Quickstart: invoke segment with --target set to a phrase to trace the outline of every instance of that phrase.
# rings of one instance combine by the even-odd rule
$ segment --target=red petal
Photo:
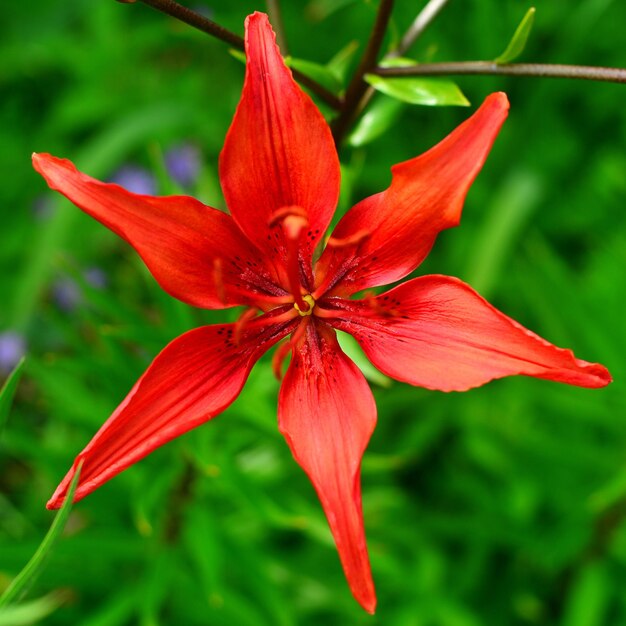
[[[326,514],[350,588],[356,599],[370,613],[374,612],[376,600],[367,551],[361,509],[360,469],[361,459],[376,423],[376,407],[370,390],[361,372],[340,350],[334,332],[327,326],[310,324],[301,347],[295,349],[291,363],[281,388],[279,400],[279,426],[296,460],[308,475],[318,494]]]
[[[329,224],[338,199],[340,180],[339,162],[329,128],[321,114],[309,97],[300,90],[285,65],[275,42],[275,37],[266,15],[255,13],[246,19],[246,75],[241,99],[227,137],[220,159],[220,177],[227,204],[234,218],[251,240],[261,248],[278,257],[286,256],[280,225],[276,224],[272,231],[273,240],[268,241],[270,219],[275,212],[286,207],[301,207],[308,217],[308,233],[301,252],[309,261],[314,248]]]
[[[558,348],[525,328],[493,307],[466,284],[455,278],[433,275],[412,280],[368,301],[343,301],[342,306],[349,310],[338,314],[342,320],[332,324],[354,335],[374,365],[389,376],[414,385],[445,391],[462,391],[505,376],[521,374],[586,387],[603,387],[612,381],[610,375],[604,366],[577,359],[570,350]]]
[[[267,324],[268,315],[249,323],[242,335],[238,346],[234,344],[235,324],[208,326],[192,330],[172,341],[155,359],[124,400],[75,460],[84,462],[75,498],[77,502],[108,480],[165,443],[216,416],[234,401],[243,386],[251,368],[263,352],[293,329],[293,323]],[[74,473],[72,469],[63,480],[48,503],[48,508],[57,508],[61,506]]]
[[[464,200],[470,186],[482,167],[499,130],[507,115],[508,101],[504,93],[495,93],[488,97],[478,111],[432,149],[418,157],[394,166],[391,186],[385,191],[364,200],[351,209],[338,224],[316,269],[316,286],[341,282],[336,292],[346,295],[370,286],[388,284],[404,277],[416,268],[427,255],[440,231],[458,225]],[[340,244],[333,246],[334,240]]]
[[[133,246],[163,289],[180,300],[204,308],[221,308],[251,301],[242,291],[259,291],[255,285],[269,283],[269,275],[263,264],[260,253],[248,242],[231,217],[190,197],[176,196],[162,198],[133,194],[114,184],[102,183],[78,171],[70,161],[56,158],[47,154],[33,154],[33,163],[36,170],[44,177],[51,188],[59,191],[85,212],[99,221]]]

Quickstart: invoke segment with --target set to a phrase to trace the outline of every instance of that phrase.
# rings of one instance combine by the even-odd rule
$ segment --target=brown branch
[[[245,50],[244,41],[242,37],[226,29],[209,19],[181,5],[173,0],[138,0],[141,2],[161,12],[187,24],[226,43],[239,50]],[[341,110],[343,100],[312,79],[293,68],[292,73],[295,79],[310,90],[334,109]],[[117,0],[124,3],[135,3],[135,0]]]
[[[488,61],[471,61],[467,62],[460,62],[420,64],[407,67],[384,68],[378,67],[369,71],[380,76],[397,78],[408,77],[444,75],[501,75],[564,78],[622,83],[626,83],[626,69],[601,67],[554,64],[532,64],[528,63],[512,64],[499,64]]]
[[[224,28],[218,24],[200,14],[193,11],[179,4],[173,0],[139,0],[143,3],[161,12],[177,19],[220,40],[225,42],[239,50],[244,50],[244,41],[242,37]]]
[[[369,87],[364,80],[364,75],[369,72],[375,67],[380,50],[392,11],[394,0],[381,0],[372,32],[365,51],[357,69],[346,91],[341,112],[332,125],[333,135],[337,146],[339,146],[355,115],[358,110],[361,99]]]

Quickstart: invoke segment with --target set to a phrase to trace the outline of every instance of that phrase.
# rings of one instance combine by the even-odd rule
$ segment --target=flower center
[[[294,307],[302,317],[312,315],[315,305],[315,301],[311,295],[307,293],[307,295],[302,296],[303,303],[307,305],[307,308],[303,307],[296,302],[294,302]]]

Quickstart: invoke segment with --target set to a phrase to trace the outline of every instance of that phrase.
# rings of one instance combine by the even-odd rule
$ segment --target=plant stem
[[[332,124],[333,136],[338,147],[359,108],[359,102],[369,87],[362,77],[375,67],[380,50],[392,11],[394,0],[381,0],[372,32],[365,51],[358,67],[350,83],[347,88],[340,114]]]
[[[184,514],[188,503],[192,498],[193,487],[197,477],[197,473],[192,463],[186,458],[183,471],[174,489],[170,494],[168,503],[166,508],[167,514],[164,530],[164,539],[166,543],[173,544],[177,542],[183,523]]]
[[[244,50],[244,41],[242,37],[226,29],[209,19],[179,4],[173,0],[141,0],[139,1],[157,10],[181,21],[216,38],[221,40],[240,50]]]
[[[428,3],[416,17],[412,24],[402,38],[398,46],[385,55],[384,59],[389,59],[396,58],[403,55],[414,43],[435,18],[449,0],[430,0]],[[369,86],[364,93],[359,102],[355,110],[352,120],[357,119],[367,106],[376,92],[374,88]]]
[[[449,0],[430,0],[427,4],[417,16],[401,40],[397,48],[388,54],[386,58],[391,58],[401,56],[407,52],[444,7]]]
[[[406,77],[437,75],[505,75],[562,78],[578,79],[622,83],[626,83],[626,69],[601,67],[554,64],[531,64],[527,63],[513,64],[499,64],[488,61],[471,61],[467,62],[452,62],[421,64],[409,67],[384,68],[378,67],[369,71],[380,76],[399,78]]]
[[[288,56],[289,54],[288,46],[286,38],[286,34],[279,0],[266,0],[267,9],[271,24],[272,24],[277,38],[277,42],[283,56]]]
[[[181,5],[173,0],[138,0],[141,2],[157,10],[227,43],[242,52],[245,48],[243,38],[235,33],[226,29],[209,19]],[[334,109],[339,111],[342,107],[342,100],[324,87],[299,71],[292,69],[292,73],[295,79],[314,93]],[[133,3],[126,0],[117,0],[127,3]]]

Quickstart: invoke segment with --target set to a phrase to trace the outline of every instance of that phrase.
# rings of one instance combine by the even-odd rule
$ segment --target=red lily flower
[[[388,190],[361,201],[340,221],[316,264],[313,255],[329,224],[339,196],[339,164],[330,131],[319,111],[293,80],[280,55],[267,16],[256,12],[246,20],[247,67],[243,93],[220,158],[220,177],[230,216],[184,196],[161,198],[131,194],[117,185],[101,183],[76,170],[70,162],[43,154],[34,154],[34,166],[51,186],[134,246],[162,288],[187,304],[212,309],[241,305],[249,307],[238,323],[202,327],[186,333],[166,346],[76,460],[84,461],[75,500],[79,500],[159,446],[218,415],[237,397],[254,363],[274,344],[291,335],[276,352],[275,371],[290,348],[293,355],[280,390],[278,409],[279,426],[295,458],[310,478],[323,505],[352,593],[367,611],[373,612],[376,602],[365,539],[361,508],[360,463],[377,418],[374,398],[361,372],[338,346],[335,328],[353,334],[373,363],[385,374],[411,384],[444,391],[465,390],[508,375],[521,374],[587,387],[602,387],[611,380],[605,367],[579,360],[570,351],[557,348],[496,310],[465,284],[454,278],[436,275],[413,279],[380,295],[353,300],[347,298],[361,289],[387,284],[405,277],[423,261],[441,230],[458,224],[466,192],[478,173],[507,114],[508,104],[505,94],[491,94],[476,113],[426,154],[392,167],[393,179]],[[74,470],[68,473],[48,503],[49,509],[61,506]]]

